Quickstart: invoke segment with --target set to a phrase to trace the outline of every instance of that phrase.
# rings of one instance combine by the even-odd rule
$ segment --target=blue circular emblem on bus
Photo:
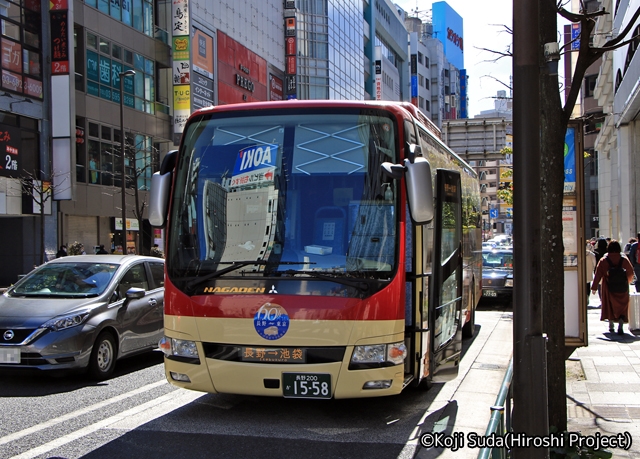
[[[289,327],[289,317],[285,309],[279,305],[271,303],[266,303],[257,311],[254,317],[254,326],[258,334],[265,339],[270,340],[276,340],[285,335]]]

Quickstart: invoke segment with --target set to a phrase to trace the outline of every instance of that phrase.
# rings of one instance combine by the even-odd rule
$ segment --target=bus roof
[[[424,122],[410,107],[414,107],[408,102],[361,100],[296,100],[268,101],[237,103],[206,107],[196,110],[191,116],[199,115],[209,113],[215,113],[241,111],[246,111],[300,108],[358,108],[366,106],[395,111],[399,109],[405,110],[404,116],[408,117],[410,114]]]
[[[399,101],[357,100],[303,100],[293,99],[291,100],[247,102],[206,107],[199,109],[192,113],[191,118],[202,114],[231,112],[299,108],[361,108],[365,106],[388,110],[400,115],[407,119],[414,118],[428,130],[439,143],[464,165],[467,170],[474,176],[475,172],[471,166],[444,143],[440,129],[415,106],[409,102]]]

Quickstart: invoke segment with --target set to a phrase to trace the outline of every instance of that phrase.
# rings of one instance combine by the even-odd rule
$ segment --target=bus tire
[[[433,383],[431,378],[430,376],[422,379],[417,385],[417,389],[422,391],[426,391],[430,389],[433,385]]]
[[[471,300],[470,309],[471,309],[470,318],[463,327],[462,332],[462,338],[472,338],[475,334],[475,312],[476,310],[474,298],[474,294],[472,292],[471,296]]]
[[[104,380],[109,378],[114,371],[117,352],[115,341],[113,337],[109,332],[103,331],[99,335],[94,343],[89,362],[89,373],[92,378],[99,380]]]

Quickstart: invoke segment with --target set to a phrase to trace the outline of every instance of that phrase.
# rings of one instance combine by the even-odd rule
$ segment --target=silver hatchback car
[[[35,269],[0,296],[0,372],[7,369],[28,369],[49,370],[88,369],[91,375],[98,379],[106,379],[113,373],[116,360],[155,348],[163,334],[164,260],[160,258],[130,255],[83,255],[58,258]]]

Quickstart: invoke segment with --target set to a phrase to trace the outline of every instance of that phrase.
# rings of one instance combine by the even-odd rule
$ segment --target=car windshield
[[[96,296],[103,293],[120,265],[108,263],[49,263],[35,270],[22,279],[11,291],[11,295],[20,296],[85,296],[89,295]]]
[[[513,253],[506,251],[483,251],[483,266],[488,268],[501,269],[513,269]]]

